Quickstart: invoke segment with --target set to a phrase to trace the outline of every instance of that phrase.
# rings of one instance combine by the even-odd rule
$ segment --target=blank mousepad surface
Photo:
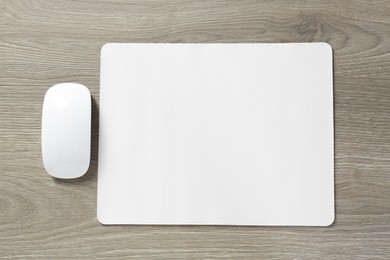
[[[144,44],[110,43],[103,46],[101,54],[100,118],[97,217],[102,224],[270,225],[329,226],[334,219],[333,113],[332,48],[325,43],[233,44]]]

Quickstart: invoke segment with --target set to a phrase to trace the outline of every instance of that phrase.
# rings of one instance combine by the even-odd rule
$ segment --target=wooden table
[[[108,1],[45,1],[41,0],[21,1],[2,0],[0,5],[0,258],[34,259],[72,258],[127,258],[131,256],[142,259],[151,258],[165,259],[180,258],[217,258],[342,259],[390,258],[390,0],[368,1],[250,1],[156,1]],[[332,226],[324,228],[308,227],[160,226],[102,226],[96,219],[96,189],[99,87],[99,54],[101,46],[107,42],[228,42],[307,42],[328,41],[334,48],[336,221]],[[69,181],[54,180],[46,174],[41,161],[40,132],[42,102],[46,90],[53,84],[68,81],[82,83],[90,88],[94,100],[93,109],[92,163],[88,174],[79,180]]]

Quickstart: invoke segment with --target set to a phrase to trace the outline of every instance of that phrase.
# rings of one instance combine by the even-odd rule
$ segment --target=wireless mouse
[[[83,85],[76,83],[61,83],[53,86],[47,90],[43,103],[42,122],[42,155],[44,167],[51,176],[62,179],[71,179],[80,177],[85,174],[89,167],[90,161],[91,114],[91,98],[89,90]]]

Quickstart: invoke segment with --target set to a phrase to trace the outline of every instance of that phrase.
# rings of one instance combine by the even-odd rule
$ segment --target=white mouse
[[[43,106],[42,119],[42,153],[43,163],[46,170],[51,176],[62,179],[71,179],[80,177],[85,174],[89,167],[90,161],[91,114],[91,98],[89,90],[83,85],[76,83],[63,83],[55,85],[48,89],[45,95]]]

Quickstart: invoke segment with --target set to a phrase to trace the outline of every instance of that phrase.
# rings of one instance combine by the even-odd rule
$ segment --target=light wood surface
[[[82,0],[78,1],[21,1],[1,0],[0,5],[0,254],[1,259],[109,258],[172,259],[206,258],[259,259],[273,258],[282,259],[389,259],[390,253],[390,0],[368,1],[249,1],[159,1],[155,0],[137,1]],[[96,219],[96,189],[100,47],[108,42],[307,42],[328,41],[334,48],[336,221],[332,226],[324,228],[282,227],[186,226],[101,226]],[[53,84],[69,81],[82,83],[89,87],[95,101],[93,108],[93,147],[91,168],[86,176],[76,181],[56,181],[46,174],[41,161],[40,132],[42,102],[46,90]]]

